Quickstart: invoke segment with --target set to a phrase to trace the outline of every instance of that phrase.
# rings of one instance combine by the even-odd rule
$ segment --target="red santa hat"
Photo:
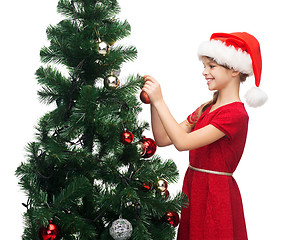
[[[253,36],[245,32],[236,32],[231,34],[223,33],[215,33],[211,35],[210,41],[205,42],[201,44],[199,48],[198,53],[199,58],[206,56],[211,58],[219,64],[227,67],[232,68],[242,73],[250,75],[254,74],[256,87],[254,87],[247,92],[245,96],[247,104],[252,107],[257,107],[263,105],[267,100],[267,95],[259,87],[261,79],[262,63],[259,41]]]

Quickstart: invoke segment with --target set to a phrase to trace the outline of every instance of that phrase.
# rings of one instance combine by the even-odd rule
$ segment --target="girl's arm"
[[[151,120],[152,130],[156,144],[160,147],[168,146],[172,144],[172,142],[167,133],[164,127],[157,111],[153,104],[151,104]],[[192,125],[187,122],[188,121],[183,121],[183,122],[179,124],[181,128],[183,128],[184,131],[188,133],[192,131]]]
[[[146,82],[143,89],[149,96],[151,103],[156,110],[157,114],[166,133],[170,140],[179,151],[190,150],[198,148],[207,145],[216,141],[226,135],[221,131],[212,125],[208,125],[200,129],[193,132],[186,132],[176,121],[171,114],[168,108],[163,99],[160,86],[156,80],[150,76],[146,75],[145,78]]]

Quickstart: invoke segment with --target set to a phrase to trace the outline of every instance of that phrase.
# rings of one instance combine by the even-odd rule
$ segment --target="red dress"
[[[183,208],[181,214],[181,219],[178,234],[178,240],[247,240],[247,235],[242,203],[241,196],[236,182],[232,176],[216,175],[217,174],[199,172],[188,168],[185,177],[183,185],[183,192],[189,197],[189,204],[188,208]],[[235,170],[241,158],[244,148],[246,140],[248,127],[248,115],[242,102],[235,102],[220,107],[210,113],[211,105],[198,119],[199,113],[199,108],[192,114],[187,119],[190,123],[195,125],[193,131],[210,124],[222,131],[226,136],[213,143],[203,147],[190,151],[189,156],[190,165],[194,167],[213,171],[233,173]]]

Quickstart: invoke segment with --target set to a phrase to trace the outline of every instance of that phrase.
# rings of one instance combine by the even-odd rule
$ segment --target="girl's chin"
[[[213,91],[218,90],[212,87],[208,86],[208,90]]]
[[[208,83],[207,86],[208,84],[208,89],[211,91],[216,90],[213,83]]]

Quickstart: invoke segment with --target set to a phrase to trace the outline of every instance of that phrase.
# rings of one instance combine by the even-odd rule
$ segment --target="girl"
[[[242,156],[246,140],[248,124],[248,116],[244,106],[239,96],[240,82],[246,81],[246,77],[254,73],[256,86],[246,94],[246,100],[249,105],[256,107],[263,104],[267,99],[266,95],[259,89],[261,70],[261,58],[259,42],[251,35],[243,32],[229,34],[221,33],[212,34],[211,40],[200,45],[198,55],[204,66],[203,74],[207,82],[208,90],[215,90],[213,99],[197,108],[186,120],[179,124],[174,119],[164,101],[159,83],[152,76],[145,75],[145,84],[142,90],[148,94],[151,102],[151,118],[153,135],[158,146],[166,146],[173,144],[180,151],[189,150],[189,167],[186,173],[183,185],[183,192],[189,197],[189,207],[182,209],[180,226],[178,233],[178,240],[213,240],[217,239],[224,240],[247,240],[247,235],[241,197],[237,184],[232,176]]]

